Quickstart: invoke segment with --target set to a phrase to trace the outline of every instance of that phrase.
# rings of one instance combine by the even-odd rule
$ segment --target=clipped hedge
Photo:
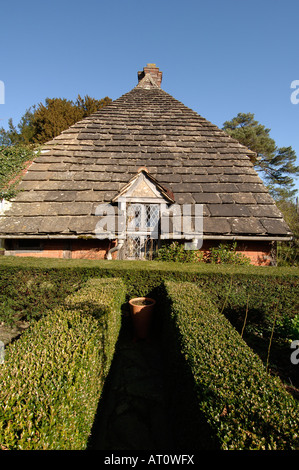
[[[102,354],[105,376],[108,372],[114,355],[115,345],[121,326],[121,306],[125,302],[126,288],[122,280],[118,278],[90,278],[86,283],[86,287],[74,293],[66,298],[64,304],[68,309],[79,311],[83,314],[92,314],[99,322],[101,326],[102,346]]]
[[[182,282],[194,282],[211,293],[221,309],[225,301],[227,309],[236,312],[240,309],[245,310],[248,302],[248,309],[257,313],[268,328],[272,328],[274,312],[280,318],[287,317],[292,320],[298,313],[299,307],[299,268],[286,268],[222,265],[212,265],[197,263],[186,264],[170,262],[132,261],[109,261],[44,259],[8,257],[0,257],[0,293],[13,304],[15,312],[23,312],[25,317],[30,319],[33,311],[38,315],[38,305],[34,311],[31,307],[34,301],[35,289],[28,299],[23,293],[19,295],[15,286],[24,286],[26,282],[31,282],[31,286],[37,285],[42,280],[54,286],[54,290],[47,294],[50,300],[54,301],[51,294],[56,288],[60,298],[69,294],[77,285],[92,277],[117,277],[122,278],[127,286],[127,297],[149,295],[159,290],[159,286],[166,280],[176,280]],[[41,309],[45,310],[46,306],[40,301]],[[24,301],[26,305],[22,307]]]
[[[110,366],[121,323],[121,305],[124,301],[125,291],[122,281],[118,279],[92,279],[87,282],[85,287],[66,300],[65,306],[56,309],[48,315],[35,322],[17,341],[9,345],[6,351],[4,363],[1,367],[0,416],[0,443],[2,448],[24,450],[48,450],[85,449],[93,423],[104,381]]]
[[[4,322],[9,325],[14,323],[19,318],[29,321],[39,318],[48,313],[59,305],[62,304],[66,296],[75,291],[82,282],[79,276],[73,275],[64,279],[54,278],[49,274],[48,270],[44,270],[18,269],[14,271],[0,269],[0,322]]]
[[[298,431],[299,427],[299,405],[285,390],[280,380],[268,374],[262,362],[246,344],[227,319],[219,311],[214,301],[199,287],[192,283],[182,283],[166,281],[167,307],[181,350],[193,375],[200,410],[217,436],[222,450],[292,450],[299,449]]]

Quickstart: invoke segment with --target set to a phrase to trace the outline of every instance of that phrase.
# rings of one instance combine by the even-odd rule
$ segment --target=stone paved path
[[[174,423],[169,404],[169,387],[166,379],[167,375],[160,335],[153,331],[147,340],[134,340],[134,335],[129,318],[125,318],[120,335],[114,360],[99,405],[99,410],[90,441],[89,450],[178,450],[178,446],[189,447],[190,439],[194,441],[189,448],[198,448],[198,441],[203,442],[199,437],[194,437],[194,427],[199,423],[190,423],[190,417],[184,421],[179,423],[183,428],[177,429],[178,423]]]
[[[10,327],[5,325],[4,323],[0,322],[0,341],[1,341],[6,345],[10,343],[12,341],[20,336],[29,326],[29,322],[28,322],[20,320],[16,322],[14,326]]]

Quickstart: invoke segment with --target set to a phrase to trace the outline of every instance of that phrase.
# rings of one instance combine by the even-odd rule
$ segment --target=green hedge
[[[280,268],[268,267],[209,265],[168,263],[164,262],[68,260],[0,257],[0,292],[4,299],[9,299],[14,314],[23,315],[26,319],[38,318],[58,303],[66,302],[70,308],[64,310],[77,312],[78,322],[86,318],[85,311],[94,312],[96,308],[91,297],[90,304],[79,299],[83,292],[76,293],[73,298],[68,296],[89,280],[95,277],[108,279],[121,278],[126,285],[127,297],[148,295],[161,300],[165,294],[163,286],[164,281],[191,282],[196,289],[209,294],[208,304],[214,307],[210,311],[215,313],[215,324],[218,325],[216,310],[222,310],[223,306],[233,314],[244,314],[248,304],[249,311],[248,320],[250,322],[250,311],[254,312],[265,325],[272,326],[276,305],[278,317],[292,319],[298,314],[299,284],[299,268]],[[218,409],[224,408],[218,412],[229,419],[219,418],[219,430],[225,434],[227,423],[236,423],[234,416],[238,412],[233,408],[226,407],[221,400]],[[232,365],[240,364],[235,354],[235,342],[236,332],[221,315],[221,327],[226,324],[224,338],[217,339],[217,344],[223,342],[232,334]],[[242,423],[240,431],[244,439],[243,446],[251,442],[254,449],[255,439],[259,440],[257,446],[261,445],[258,430],[247,431],[247,425]],[[4,427],[13,442],[18,442],[23,432],[21,427],[11,425],[15,419],[9,418]],[[8,350],[7,361],[10,355],[9,350],[21,348],[22,341],[26,342],[23,350],[24,358],[28,356],[30,337],[25,333],[18,341],[12,344]],[[257,378],[250,358],[248,376],[240,378],[240,384],[251,384]],[[284,438],[273,442],[267,438],[265,446],[273,447],[283,445]],[[245,356],[252,357],[252,353],[241,340],[240,352]],[[273,392],[270,379],[269,406],[272,407],[272,399],[279,387]],[[258,371],[264,368],[254,355],[254,366]],[[267,391],[268,381],[260,387],[265,399]],[[19,362],[26,369],[26,364],[17,358],[12,366],[16,368]],[[190,332],[190,346],[198,341]],[[225,354],[224,370],[228,370],[229,366],[228,358]],[[232,393],[238,393],[238,384],[233,382]],[[17,392],[14,392],[14,405],[19,407]],[[253,407],[252,415],[259,420],[259,412]],[[109,359],[105,365],[102,361],[102,370],[109,370]],[[205,341],[205,345],[213,351],[213,343]],[[282,415],[285,406],[283,393],[281,408]],[[263,430],[267,429],[267,420],[263,418]],[[266,414],[266,399],[261,410]],[[10,416],[9,405],[4,411]],[[46,319],[42,319],[49,328],[53,323],[48,324]],[[105,345],[109,357],[109,342]],[[20,393],[20,401],[24,403],[24,396]],[[273,423],[269,418],[269,433]],[[283,436],[288,437],[283,424]],[[30,418],[28,422],[36,422],[36,418]],[[246,371],[246,362],[244,356],[244,371]],[[47,293],[45,302],[42,292]],[[28,286],[30,295],[26,297]],[[97,333],[101,336],[102,327]],[[294,420],[294,425],[298,426],[298,422]],[[226,375],[219,373],[220,378]],[[196,361],[200,362],[200,358],[196,357]],[[290,407],[288,400],[286,408]],[[240,404],[240,411],[244,409]],[[11,437],[15,433],[16,438]],[[38,440],[37,434],[34,438]]]
[[[278,450],[299,449],[298,431],[299,427],[299,405],[285,390],[280,380],[268,374],[262,362],[246,344],[228,320],[219,311],[214,301],[199,287],[192,283],[165,282],[168,302],[168,308],[181,350],[193,375],[200,410],[219,439],[221,449],[236,450]]]
[[[220,309],[226,303],[226,310],[230,310],[233,315],[244,314],[248,304],[248,322],[257,318],[264,324],[266,329],[271,330],[273,322],[273,315],[277,313],[277,324],[294,319],[299,310],[299,268],[288,268],[241,266],[209,265],[205,264],[186,264],[170,262],[114,261],[70,260],[0,257],[0,301],[3,300],[2,315],[0,310],[0,321],[5,319],[5,311],[19,313],[28,319],[43,313],[47,308],[47,302],[51,305],[56,301],[53,293],[57,292],[57,298],[62,299],[76,288],[81,283],[92,277],[121,277],[127,285],[127,297],[149,295],[159,296],[159,288],[165,280],[174,280],[186,282],[194,282],[212,295]],[[40,294],[40,286],[51,286],[46,290],[48,299],[45,304]],[[9,308],[4,307],[8,302]]]
[[[125,300],[126,288],[122,280],[118,278],[90,278],[86,283],[86,287],[74,293],[66,298],[64,304],[68,309],[79,311],[83,314],[92,314],[99,322],[101,326],[102,346],[102,356],[104,363],[104,375],[108,373],[114,353],[116,343],[121,325],[121,308]]]
[[[24,450],[45,450],[82,449],[86,448],[88,437],[90,433],[104,381],[110,366],[121,323],[121,308],[125,295],[125,290],[122,281],[117,279],[94,279],[87,282],[85,287],[67,299],[64,307],[60,307],[33,324],[19,339],[8,346],[5,355],[5,360],[1,367],[0,416],[0,443],[2,448]]]
[[[62,303],[66,296],[78,289],[82,283],[80,276],[72,275],[63,279],[59,276],[53,276],[49,274],[48,270],[34,270],[29,269],[5,270],[0,263],[0,321],[4,322],[8,325],[13,325],[15,321],[21,318],[28,321],[37,319],[46,314]]]

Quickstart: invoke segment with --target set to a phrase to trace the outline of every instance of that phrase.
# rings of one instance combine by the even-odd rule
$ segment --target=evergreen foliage
[[[124,287],[121,281],[116,279],[92,279],[83,288],[72,296],[62,305],[32,325],[16,342],[10,344],[6,351],[5,360],[0,369],[1,380],[0,401],[0,441],[2,448],[9,450],[81,450],[86,448],[104,383],[110,367],[121,324],[121,305],[124,300]]]
[[[251,150],[256,153],[256,157],[252,159],[256,169],[263,177],[273,195],[282,190],[290,196],[294,196],[296,192],[294,189],[294,177],[299,177],[299,166],[296,165],[296,155],[292,147],[283,147],[279,148],[270,136],[270,130],[254,119],[254,114],[250,113],[238,113],[238,115],[231,120],[224,123],[223,128],[229,135],[237,140]]]
[[[166,322],[172,321],[179,348],[187,363],[194,378],[194,385],[197,395],[199,408],[217,437],[221,450],[297,450],[299,446],[298,402],[286,392],[280,380],[270,375],[261,360],[246,344],[230,323],[219,310],[209,295],[193,283],[167,282],[165,283],[168,299],[168,311],[163,315]]]
[[[32,146],[27,146],[21,145],[19,146],[10,146],[6,147],[4,146],[0,147],[0,200],[4,199],[8,200],[15,196],[16,192],[16,186],[19,181],[21,175],[21,171],[36,157],[37,151],[34,150]]]

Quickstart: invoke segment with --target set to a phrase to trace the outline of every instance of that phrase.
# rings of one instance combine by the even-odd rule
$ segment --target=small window
[[[30,252],[41,251],[42,249],[40,240],[27,240],[23,239],[25,240],[18,240],[16,244],[16,251],[22,251],[26,252],[26,251]]]
[[[132,204],[128,204],[127,209],[127,229],[131,231],[140,231],[140,230],[149,232],[156,228],[159,221],[160,215],[160,204],[150,204],[134,203]]]

